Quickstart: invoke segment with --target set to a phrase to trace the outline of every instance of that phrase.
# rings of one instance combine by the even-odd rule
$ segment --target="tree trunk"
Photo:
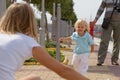
[[[0,19],[4,13],[6,9],[6,0],[0,0]]]
[[[46,37],[46,41],[49,42],[49,33],[48,29],[47,18],[46,13],[45,16],[45,29]]]

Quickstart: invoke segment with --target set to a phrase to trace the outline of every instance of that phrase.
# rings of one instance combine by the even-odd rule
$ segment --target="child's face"
[[[79,24],[77,28],[76,26],[76,31],[80,34],[84,34],[84,33],[86,29],[87,28],[83,25],[81,25]]]

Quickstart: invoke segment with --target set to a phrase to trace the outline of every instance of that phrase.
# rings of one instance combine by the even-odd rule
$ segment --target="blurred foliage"
[[[48,52],[52,57],[56,59],[56,50],[48,50]],[[60,51],[60,61],[63,62],[65,58],[65,57]]]
[[[48,51],[49,55],[56,59],[56,51],[54,50],[48,50],[47,53]],[[37,63],[38,61],[33,57],[30,58],[24,61],[27,62],[33,62]],[[63,62],[65,58],[65,57],[61,52],[60,54],[60,61]]]
[[[38,61],[34,58],[32,57],[29,59],[24,61],[27,62],[36,62]]]
[[[52,42],[47,42],[46,40],[45,47],[48,48],[55,48],[56,46],[56,44]]]
[[[77,19],[76,14],[74,12],[73,7],[74,3],[73,5],[73,0],[44,0],[45,2],[45,7],[46,11],[47,11],[51,14],[53,14],[53,3],[55,3],[56,5],[56,11],[57,9],[57,3],[58,5],[60,2],[61,6],[61,12],[62,16],[61,14],[61,19],[64,20],[68,21],[71,20],[73,24]],[[40,11],[41,9],[42,0],[31,0],[31,4],[32,3],[36,6],[37,6]],[[26,0],[24,0],[24,1],[25,1]]]
[[[54,42],[50,42],[46,41],[45,46],[47,48],[56,48],[56,43]],[[67,48],[64,46],[60,45],[60,48]]]
[[[11,4],[10,0],[6,0],[6,7],[7,7]]]
[[[44,0],[45,2],[45,7],[46,11],[47,11],[51,14],[53,14],[53,3],[55,3],[56,5],[56,11],[57,9],[57,3],[58,5],[60,2],[61,6],[61,12],[62,16],[61,14],[61,19],[64,20],[68,21],[71,20],[73,24],[77,19],[76,15],[73,9],[73,4],[74,6],[73,0]],[[32,2],[36,7],[37,5],[37,7],[40,11],[41,9],[42,0],[31,0],[31,4]],[[6,4],[7,8],[11,3],[11,0],[6,0]],[[28,2],[30,1],[28,0],[23,0]]]

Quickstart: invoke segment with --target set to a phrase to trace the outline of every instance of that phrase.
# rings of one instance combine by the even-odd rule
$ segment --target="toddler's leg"
[[[80,65],[80,60],[79,55],[78,55],[74,53],[73,55],[72,62],[73,67],[78,73],[79,71],[79,65],[80,67],[79,63]]]
[[[19,80],[41,80],[41,78],[39,76],[35,75],[31,75],[27,76]]]
[[[89,54],[88,53],[80,55],[81,59],[80,60],[79,70],[81,74],[85,76],[88,69],[88,60]]]

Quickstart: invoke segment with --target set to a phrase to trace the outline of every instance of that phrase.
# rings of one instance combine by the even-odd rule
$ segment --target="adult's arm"
[[[93,24],[95,24],[102,14],[103,13],[106,6],[106,4],[105,0],[102,0],[102,1],[96,14],[95,18],[93,22]]]
[[[39,47],[34,47],[32,51],[33,55],[33,57],[37,59],[41,64],[52,70],[62,77],[68,80],[89,80],[89,79],[83,76],[70,67],[67,66],[62,64],[50,56],[43,48]]]

